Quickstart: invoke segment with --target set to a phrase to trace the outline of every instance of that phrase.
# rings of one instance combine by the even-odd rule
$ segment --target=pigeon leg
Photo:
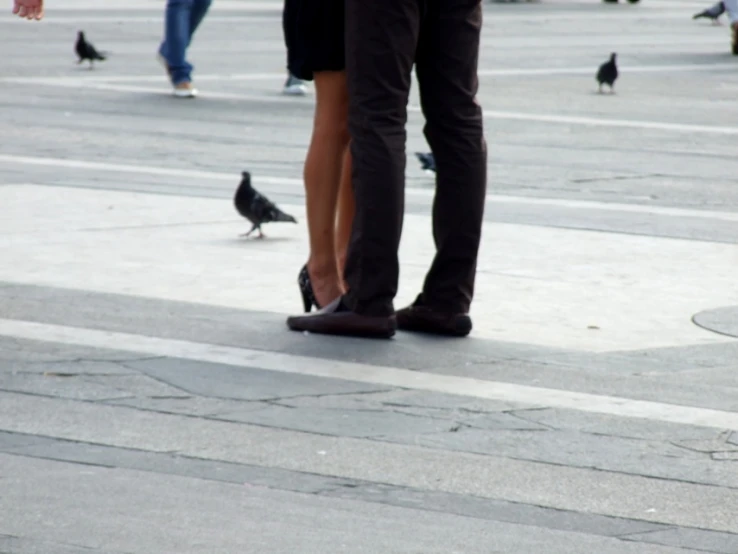
[[[253,224],[252,228],[246,233],[242,233],[242,234],[238,236],[246,237],[250,236],[253,232],[255,230],[257,230],[258,226],[257,224]]]
[[[602,83],[599,83],[598,93],[601,94],[602,94]]]
[[[610,85],[610,92],[611,94],[615,94],[614,87],[614,85]]]
[[[258,239],[264,239],[265,237],[265,236],[262,231],[260,227],[258,228],[259,236],[258,234]]]

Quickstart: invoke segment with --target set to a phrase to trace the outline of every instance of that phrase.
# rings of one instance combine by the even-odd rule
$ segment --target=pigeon
[[[289,222],[298,223],[295,218],[283,212],[274,204],[252,187],[251,180],[251,174],[245,170],[242,174],[242,180],[235,194],[234,203],[235,207],[239,214],[251,222],[253,226],[250,231],[240,236],[249,236],[255,230],[259,232],[259,238],[264,238],[261,228],[261,224],[272,222]]]
[[[425,171],[431,171],[435,173],[436,171],[435,159],[432,153],[424,153],[416,152],[416,156],[421,164],[421,169]]]
[[[602,88],[603,84],[607,84],[610,88],[611,93],[615,93],[613,87],[618,75],[618,70],[616,64],[616,53],[613,52],[609,60],[600,66],[596,75],[596,79],[599,84],[599,88],[598,92],[602,94]]]
[[[723,14],[726,10],[725,6],[722,0],[721,0],[709,8],[697,13],[693,17],[693,19],[706,18],[711,19],[714,24],[719,24],[718,18]]]
[[[90,64],[89,69],[93,69],[93,64],[96,59],[102,61],[106,59],[106,56],[98,52],[93,45],[87,42],[83,31],[78,31],[78,37],[75,46],[75,51],[79,59],[77,63],[81,64],[84,60],[88,60]]]

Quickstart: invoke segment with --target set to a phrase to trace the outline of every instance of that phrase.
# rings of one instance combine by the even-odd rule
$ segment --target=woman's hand
[[[43,0],[14,0],[14,4],[13,13],[30,20],[42,20],[44,13]]]

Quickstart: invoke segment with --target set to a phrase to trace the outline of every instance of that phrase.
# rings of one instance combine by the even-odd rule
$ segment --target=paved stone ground
[[[299,309],[295,278],[306,250],[301,167],[310,131],[312,99],[282,97],[284,51],[278,2],[216,1],[191,50],[201,97],[191,102],[172,99],[153,54],[163,26],[161,0],[49,0],[47,19],[39,25],[0,16],[0,262],[0,554],[243,553],[460,553],[635,554],[738,553],[738,187],[736,159],[738,60],[728,53],[728,28],[689,19],[708,2],[645,0],[639,5],[557,0],[516,4],[487,4],[480,74],[490,150],[490,183],[472,338],[439,341],[403,333],[383,342],[290,334],[283,317]],[[432,253],[429,213],[433,183],[410,157],[399,305],[414,297]],[[267,228],[264,242],[238,239],[246,228],[229,203],[240,172],[249,167],[259,188],[299,217],[299,225]],[[71,46],[79,28],[111,58],[92,71],[75,65]],[[620,54],[621,76],[614,95],[595,95],[594,70],[613,50]],[[408,152],[427,150],[414,91],[409,114]]]

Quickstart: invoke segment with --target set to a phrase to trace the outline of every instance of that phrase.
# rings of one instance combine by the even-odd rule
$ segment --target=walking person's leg
[[[436,161],[436,191],[433,208],[433,233],[437,251],[420,295],[413,307],[397,312],[398,326],[403,329],[464,336],[471,330],[471,319],[467,316],[473,296],[486,193],[487,150],[483,132],[482,110],[476,99],[478,84],[477,72],[482,16],[481,1],[447,0],[443,2],[430,2],[420,35],[416,63],[422,109],[426,119],[424,132]]]
[[[283,93],[287,95],[294,95],[303,96],[307,91],[304,81],[292,74],[290,68],[293,64],[293,58],[299,58],[305,54],[301,50],[304,45],[298,40],[301,33],[299,17],[301,5],[295,5],[295,0],[285,0],[282,17],[283,34],[287,55],[287,78],[283,86]]]
[[[192,75],[193,67],[186,59],[186,51],[190,44],[194,32],[201,22],[210,7],[211,0],[167,0],[165,20],[165,36],[159,48],[160,59],[167,70],[174,89],[175,96],[194,96],[197,92],[192,85]]]
[[[194,0],[194,2],[190,14],[190,18],[189,39],[187,45],[188,48],[196,31],[209,10],[213,0]]]

